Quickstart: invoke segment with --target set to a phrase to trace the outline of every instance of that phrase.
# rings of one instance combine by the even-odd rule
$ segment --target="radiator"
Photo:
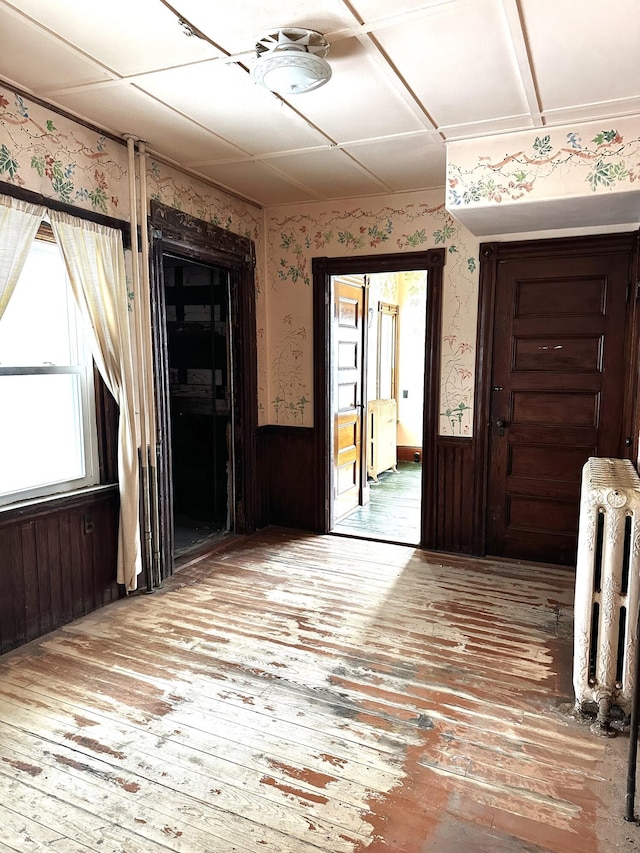
[[[612,704],[619,707],[629,714],[633,690],[633,664],[637,649],[637,619],[640,579],[640,480],[631,462],[627,460],[591,457],[583,467],[576,572],[574,624],[574,658],[573,681],[578,711],[590,711],[597,705],[598,711],[595,730],[607,732]]]
[[[397,408],[395,399],[368,401],[368,437],[367,474],[377,482],[380,473],[391,468],[395,471],[397,463]]]

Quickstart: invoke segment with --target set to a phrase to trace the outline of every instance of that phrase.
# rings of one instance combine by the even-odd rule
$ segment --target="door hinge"
[[[638,280],[637,282],[636,280],[635,291],[635,296],[636,300],[640,300],[640,280]]]

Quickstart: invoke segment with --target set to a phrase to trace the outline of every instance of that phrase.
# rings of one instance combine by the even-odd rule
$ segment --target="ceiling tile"
[[[591,104],[583,106],[573,106],[544,111],[546,124],[554,125],[597,120],[599,118],[621,117],[640,114],[640,95],[613,102],[604,102],[600,104]]]
[[[638,52],[640,43],[640,17],[637,0],[619,0],[607,10],[599,0],[583,0],[578,4],[548,0],[527,0],[523,4],[523,14],[537,82],[544,110],[583,104],[590,104],[637,96],[640,91],[640,65]]]
[[[345,150],[361,164],[395,191],[408,191],[417,189],[441,187],[445,182],[445,168],[446,152],[445,145],[436,143],[425,134],[397,138],[370,144],[345,146]]]
[[[390,58],[438,125],[454,125],[508,115],[517,115],[527,111],[527,104],[504,14],[499,0],[457,0],[457,2],[434,7],[432,13],[422,19],[419,26],[397,26],[380,30],[377,37]]]
[[[390,132],[399,133],[422,129],[425,125],[410,108],[378,65],[365,50],[356,38],[337,41],[331,48],[327,58],[332,68],[332,76],[327,84],[316,90],[289,100],[294,107],[300,107],[311,121],[338,143],[370,137],[385,136]]]
[[[312,146],[326,145],[328,141],[271,93],[255,84],[249,74],[236,66],[216,61],[204,66],[192,66],[151,75],[137,82],[138,86],[162,100],[177,105],[179,110],[236,145],[253,154],[262,154],[279,150],[292,150]]]
[[[263,205],[272,204],[284,204],[316,200],[315,196],[303,188],[297,186],[262,162],[244,162],[240,163],[219,164],[202,166],[198,170],[203,176],[207,177],[223,187],[227,187],[238,193]]]
[[[440,126],[439,130],[448,142],[456,139],[473,138],[513,131],[530,129],[535,126],[531,114],[524,114],[519,116],[511,116],[484,121],[447,126]]]
[[[387,0],[355,0],[352,5],[359,16],[367,23],[378,20],[383,20],[447,3],[456,2],[456,0],[394,0],[392,8]]]
[[[128,85],[123,84],[102,89],[99,93],[88,91],[59,96],[58,101],[63,107],[101,125],[115,134],[130,133],[145,141],[149,148],[180,163],[212,159],[229,159],[243,156],[243,152],[196,125]]]
[[[186,36],[172,13],[159,0],[109,0],[108,5],[94,7],[88,12],[87,0],[60,0],[56,2],[44,2],[40,0],[20,0],[20,10],[119,74],[125,76],[157,68],[169,67],[220,55],[214,48],[200,39]],[[3,51],[5,41],[3,32]]]
[[[233,54],[246,51],[254,51],[256,41],[265,31],[277,28],[296,27],[313,29],[325,34],[359,23],[341,0],[280,0],[277,4],[267,3],[262,0],[242,0],[241,4],[234,0],[218,0],[214,3],[204,3],[200,0],[175,0],[175,4],[184,16],[218,44]]]
[[[581,0],[580,4],[553,0],[395,0],[284,0],[276,5],[259,0],[215,0],[169,0],[177,12],[171,12],[163,0],[116,0],[97,6],[81,0],[0,0],[0,77],[115,134],[130,132],[145,140],[150,151],[264,204],[300,202],[440,186],[445,182],[443,143],[430,132],[432,118],[445,140],[473,139],[540,126],[539,96],[547,125],[569,124],[640,114],[640,21],[636,0],[619,0],[609,11],[600,0]],[[285,26],[310,27],[330,36],[333,77],[325,87],[285,102],[254,84],[246,69],[255,59],[255,40],[267,30]],[[221,48],[185,34],[176,16],[187,18]],[[240,61],[227,62],[227,52]]]
[[[321,198],[327,199],[388,192],[389,188],[378,181],[340,149],[325,150],[280,157],[269,159],[272,166],[294,180],[302,183]]]
[[[2,36],[2,48],[0,52],[0,76],[17,82],[21,87],[37,93],[53,86],[62,86],[79,81],[86,82],[109,79],[109,75],[100,68],[80,55],[71,51],[44,31],[31,25],[13,13],[0,6],[0,32]]]

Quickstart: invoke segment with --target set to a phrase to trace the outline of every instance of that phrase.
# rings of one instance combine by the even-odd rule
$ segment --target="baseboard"
[[[397,446],[397,457],[398,461],[415,461],[415,453],[420,454],[420,461],[422,461],[422,448],[417,446]]]

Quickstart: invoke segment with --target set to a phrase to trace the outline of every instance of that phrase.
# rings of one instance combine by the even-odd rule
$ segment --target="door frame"
[[[166,320],[163,274],[163,255],[167,253],[200,263],[209,264],[223,270],[229,275],[230,293],[230,351],[232,390],[231,418],[233,441],[233,502],[234,532],[244,534],[255,532],[257,516],[256,451],[257,409],[257,351],[255,295],[255,249],[253,241],[152,200],[149,224],[151,232],[151,307],[157,426],[159,451],[161,554],[161,574],[166,579],[173,571],[173,494],[170,431],[169,376],[167,355]]]
[[[479,250],[480,264],[476,372],[476,386],[474,412],[474,463],[473,554],[485,556],[487,536],[491,421],[491,379],[493,367],[494,343],[493,337],[498,265],[507,260],[546,258],[564,258],[586,254],[609,254],[628,252],[630,257],[627,314],[624,333],[625,362],[630,368],[626,376],[622,417],[623,428],[622,433],[631,439],[631,444],[619,448],[619,455],[632,460],[637,467],[638,451],[639,405],[637,399],[639,367],[639,314],[637,304],[640,293],[640,231],[522,241],[481,243]]]
[[[328,534],[330,527],[330,460],[332,456],[331,433],[331,313],[332,309],[331,276],[424,270],[428,273],[425,339],[423,434],[423,466],[422,489],[421,548],[433,548],[436,540],[436,442],[439,421],[440,387],[441,318],[443,271],[446,255],[444,248],[418,252],[331,258],[317,257],[312,259],[314,332],[313,350],[314,356],[314,414],[316,469],[318,478],[315,529]]]

